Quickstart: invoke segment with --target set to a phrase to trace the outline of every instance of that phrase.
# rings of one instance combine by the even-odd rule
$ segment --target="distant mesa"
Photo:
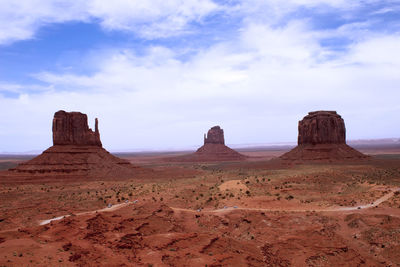
[[[187,155],[165,159],[168,161],[195,162],[203,162],[226,161],[237,161],[244,160],[248,157],[241,154],[225,145],[224,132],[219,126],[213,126],[204,137],[204,145],[201,147],[194,153]]]
[[[52,129],[53,131],[53,146],[44,151],[42,154],[29,161],[20,164],[15,168],[9,170],[17,173],[53,175],[53,174],[76,175],[94,176],[98,177],[111,176],[124,176],[132,174],[132,170],[140,169],[132,165],[127,161],[114,156],[104,149],[103,150],[98,127],[98,119],[95,120],[95,132],[88,127],[88,122],[87,115],[79,112],[71,112],[59,111],[54,114]]]
[[[314,111],[316,112],[311,112],[300,121],[298,127],[298,146],[281,156],[282,159],[287,160],[334,160],[357,159],[365,159],[367,156],[352,148],[346,144],[346,132],[344,120],[336,111]]]

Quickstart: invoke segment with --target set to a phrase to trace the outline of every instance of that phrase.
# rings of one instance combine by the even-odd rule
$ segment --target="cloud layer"
[[[17,82],[0,82],[0,101],[3,111],[0,115],[1,151],[23,151],[43,148],[51,144],[50,127],[52,114],[59,109],[83,111],[91,118],[99,117],[103,144],[112,150],[185,148],[200,145],[203,131],[219,123],[225,130],[227,143],[237,144],[296,141],[297,123],[308,111],[321,109],[336,110],[345,118],[349,139],[367,138],[398,137],[400,120],[395,114],[399,114],[400,58],[395,52],[400,43],[400,33],[391,30],[392,22],[383,30],[374,28],[379,22],[349,18],[350,14],[371,6],[376,9],[368,12],[381,12],[397,5],[376,6],[376,1],[357,2],[320,0],[310,1],[231,1],[227,3],[207,1],[160,1],[126,1],[118,0],[107,6],[105,1],[77,1],[71,4],[60,1],[40,1],[46,8],[29,16],[11,14],[16,18],[12,28],[18,30],[0,35],[3,44],[33,37],[37,29],[48,23],[60,23],[76,20],[100,24],[105,30],[131,32],[146,40],[155,40],[139,50],[129,45],[92,50],[84,60],[91,63],[93,71],[85,73],[75,71],[61,72],[46,68],[29,74],[37,83],[21,85]],[[332,13],[343,17],[340,23],[322,28],[315,24]],[[18,97],[1,96],[1,90],[14,92]],[[224,27],[225,20],[227,32],[216,32],[209,27]],[[191,36],[187,44],[183,44],[179,36]],[[21,3],[27,11],[32,1]],[[213,33],[211,37],[203,34],[209,30]],[[223,24],[210,26],[211,21]],[[157,41],[168,37],[170,42]],[[62,16],[55,15],[57,10]]]
[[[36,31],[43,26],[55,23],[75,22],[80,21],[86,22],[97,21],[104,29],[111,30],[121,30],[135,33],[146,38],[150,38],[167,37],[173,35],[177,35],[186,30],[189,23],[194,22],[200,22],[205,17],[218,9],[218,5],[210,0],[178,0],[168,1],[156,0],[142,1],[120,0],[109,1],[97,0],[77,0],[73,1],[63,0],[32,0],[10,1],[0,1],[0,44],[7,44],[16,41],[29,39],[34,37]]]

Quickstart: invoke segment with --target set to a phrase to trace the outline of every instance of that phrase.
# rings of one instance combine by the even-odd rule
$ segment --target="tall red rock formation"
[[[344,121],[341,116],[334,111],[314,111],[316,112],[311,112],[300,121],[298,127],[298,146],[280,157],[283,159],[288,160],[329,160],[362,159],[368,157],[347,145],[346,142],[346,131]]]
[[[95,132],[88,127],[87,119],[87,115],[79,112],[71,112],[59,111],[54,114],[53,125],[53,141],[54,145],[46,150],[40,155],[27,162],[21,164],[9,171],[21,174],[25,173],[31,175],[48,175],[52,176],[56,175],[82,175],[86,177],[113,177],[130,176],[134,174],[133,170],[137,171],[139,168],[132,165],[127,161],[114,156],[104,149],[103,150],[98,127],[98,119],[95,120]]]
[[[98,128],[98,118],[95,119],[95,131],[93,132],[88,126],[88,122],[87,115],[79,112],[71,112],[59,111],[54,114],[52,130],[53,130],[53,145],[92,145],[102,147],[102,144],[100,140],[100,136]]]
[[[299,134],[298,137],[298,145],[306,144],[310,144],[314,145],[319,144],[346,144],[346,133],[344,121],[341,116],[336,113],[336,111],[317,111],[315,112],[311,112],[300,121],[298,127]]]
[[[248,157],[241,154],[225,145],[224,132],[219,126],[214,126],[208,131],[207,135],[204,135],[204,145],[198,149],[195,153],[178,157],[171,158],[165,159],[168,161],[193,162],[202,162],[225,161],[233,161],[244,160]]]
[[[222,130],[220,127],[221,126],[214,126],[208,131],[207,136],[205,133],[204,138],[204,144],[220,144],[225,145],[224,134],[223,128]]]

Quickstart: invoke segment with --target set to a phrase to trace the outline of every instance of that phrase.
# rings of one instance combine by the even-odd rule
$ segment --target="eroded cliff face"
[[[79,112],[66,112],[61,110],[54,114],[52,130],[53,130],[53,145],[90,145],[102,147],[102,145],[98,128],[98,121],[96,117],[95,124],[95,131],[92,131],[88,126],[88,122],[87,115]]]
[[[220,128],[220,126],[214,126],[208,131],[207,136],[205,134],[204,139],[204,144],[225,144],[224,137],[224,133],[223,129]]]
[[[314,111],[316,112],[311,112],[300,121],[298,128],[299,133],[298,138],[298,145],[307,144],[346,144],[346,131],[344,121],[341,116],[334,111]]]

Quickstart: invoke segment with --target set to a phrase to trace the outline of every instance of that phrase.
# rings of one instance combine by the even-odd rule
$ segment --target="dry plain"
[[[166,158],[185,153],[134,153],[117,155],[146,170],[129,177],[90,178],[77,176],[10,175],[7,171],[0,172],[0,266],[247,266],[400,266],[400,148],[373,148],[359,149],[372,156],[368,160],[352,162],[285,162],[278,159],[286,150],[282,149],[268,150],[261,149],[239,151],[249,157],[247,161],[227,162],[169,162]],[[27,159],[9,156],[1,159],[0,165],[5,169]]]

